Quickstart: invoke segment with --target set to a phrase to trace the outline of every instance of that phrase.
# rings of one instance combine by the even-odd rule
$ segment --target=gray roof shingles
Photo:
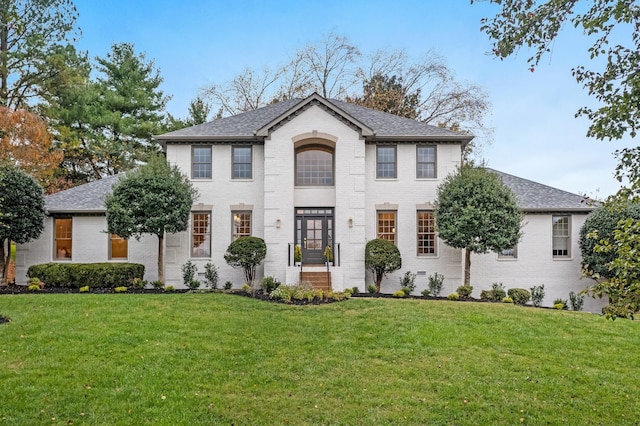
[[[173,139],[182,137],[186,139],[193,138],[217,138],[232,137],[237,139],[242,137],[254,138],[257,131],[282,115],[294,109],[306,99],[291,99],[237,115],[217,119],[210,122],[156,136],[158,140]],[[441,128],[410,119],[345,102],[328,98],[327,102],[372,129],[377,137],[396,137],[400,139],[404,137],[439,137],[469,139],[470,135]]]
[[[585,197],[565,191],[512,175],[492,169],[488,168],[491,172],[498,174],[502,179],[503,183],[513,191],[519,208],[525,211],[583,211],[587,212],[593,210],[595,207],[586,202]]]
[[[103,213],[107,210],[104,201],[106,195],[111,193],[113,185],[118,182],[120,178],[124,176],[124,172],[116,175],[110,176],[50,195],[45,197],[45,208],[48,213]]]

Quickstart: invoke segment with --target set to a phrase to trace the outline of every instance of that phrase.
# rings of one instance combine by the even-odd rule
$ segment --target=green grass
[[[382,299],[356,299],[330,305],[302,307],[272,304],[225,294],[175,294],[171,295],[97,294],[35,295],[0,296],[0,314],[13,320],[0,326],[0,425],[73,424],[109,425],[126,424],[192,425],[197,424],[364,424],[452,424],[511,425],[515,424],[634,425],[640,417],[640,323],[621,320],[613,322],[592,314],[525,308],[504,304]]]

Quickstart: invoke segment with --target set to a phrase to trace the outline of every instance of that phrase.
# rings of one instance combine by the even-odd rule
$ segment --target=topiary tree
[[[231,266],[235,268],[242,268],[246,283],[253,288],[254,281],[256,276],[256,267],[265,259],[267,252],[267,248],[263,239],[251,236],[240,237],[231,243],[228,247],[224,257],[225,261]]]
[[[615,231],[619,221],[629,218],[636,220],[640,220],[640,204],[636,203],[627,203],[625,204],[613,204],[605,206],[600,206],[589,214],[580,230],[579,244],[582,257],[582,264],[585,275],[595,278],[611,278],[613,274],[610,269],[610,264],[616,257],[616,252],[612,250],[608,251],[596,250],[595,249],[599,242],[604,240],[613,241]],[[590,234],[594,237],[590,239]]]
[[[158,239],[158,279],[164,283],[163,250],[163,242],[165,233],[173,233],[187,231],[192,206],[197,196],[197,191],[193,186],[190,180],[175,166],[170,166],[163,157],[153,156],[147,164],[130,172],[113,187],[113,191],[106,199],[108,232],[127,239],[133,236],[138,239],[145,233],[156,235]]]
[[[366,269],[373,273],[377,293],[380,292],[381,282],[385,275],[392,272],[400,269],[402,265],[401,256],[397,247],[390,241],[383,239],[375,239],[370,241],[366,244],[365,251],[365,265]]]
[[[470,285],[470,253],[482,254],[492,251],[497,252],[514,246],[520,240],[523,215],[516,203],[515,197],[510,189],[505,186],[498,175],[486,169],[467,165],[460,168],[458,173],[447,176],[438,188],[438,192],[435,213],[436,227],[440,237],[451,247],[465,250],[465,285]]]
[[[45,213],[43,191],[35,179],[23,171],[12,165],[5,164],[0,166],[0,285],[6,285],[11,249],[11,241],[22,244],[39,237],[43,230]]]

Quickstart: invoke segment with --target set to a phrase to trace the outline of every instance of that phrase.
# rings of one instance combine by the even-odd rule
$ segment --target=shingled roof
[[[488,170],[499,175],[502,179],[503,183],[513,191],[517,201],[518,207],[525,212],[542,212],[579,211],[588,212],[596,208],[585,201],[585,197],[512,175],[492,169],[488,168]]]
[[[270,105],[251,111],[228,117],[216,119],[210,122],[156,136],[155,139],[163,143],[168,141],[179,142],[186,142],[198,140],[263,140],[268,131],[311,105],[318,105],[329,110],[354,126],[359,129],[365,138],[369,140],[456,140],[465,143],[472,139],[472,135],[453,131],[406,118],[345,102],[332,99],[326,99],[315,93],[304,99],[292,99]]]
[[[49,214],[64,213],[103,213],[107,210],[104,202],[106,195],[111,193],[113,185],[118,182],[120,178],[124,176],[124,172],[113,176],[109,176],[79,186],[50,195],[45,197],[45,209]]]

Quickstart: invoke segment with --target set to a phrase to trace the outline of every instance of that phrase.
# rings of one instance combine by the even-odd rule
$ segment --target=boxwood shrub
[[[79,288],[85,286],[89,286],[92,288],[112,288],[131,285],[136,278],[142,280],[144,275],[145,265],[134,263],[49,263],[45,264],[33,265],[27,270],[27,276],[31,278],[35,277],[44,282],[46,287],[56,287]]]
[[[521,288],[512,288],[508,290],[508,295],[512,298],[514,303],[521,305],[526,304],[531,298],[531,294],[528,290]]]

